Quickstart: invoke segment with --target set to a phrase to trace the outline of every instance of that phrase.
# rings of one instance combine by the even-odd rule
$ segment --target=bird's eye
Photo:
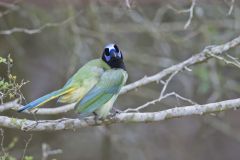
[[[105,48],[104,52],[106,56],[110,56],[110,53],[108,48]]]
[[[105,60],[108,62],[109,60],[110,62],[111,56],[110,58],[110,53],[108,48],[105,48],[104,51],[103,55]]]
[[[118,49],[117,45],[114,45],[114,47],[117,53],[119,52],[119,47]]]

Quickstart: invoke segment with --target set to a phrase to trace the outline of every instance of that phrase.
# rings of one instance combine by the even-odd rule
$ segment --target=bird
[[[96,115],[100,118],[105,118],[109,115],[114,103],[119,95],[121,89],[125,84],[128,78],[128,74],[123,60],[123,53],[116,44],[111,43],[105,46],[100,58],[91,60],[81,67],[65,84],[61,89],[54,91],[31,102],[20,108],[17,112],[21,112],[25,110],[30,110],[40,106],[54,99],[58,98],[58,102],[63,103],[76,103],[74,108],[76,113],[78,113],[81,117],[85,117],[91,115],[92,113]]]

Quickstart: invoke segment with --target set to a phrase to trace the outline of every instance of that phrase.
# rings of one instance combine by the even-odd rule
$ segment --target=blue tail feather
[[[42,103],[46,102],[50,100],[55,96],[57,97],[59,93],[61,96],[61,93],[64,91],[60,89],[60,90],[55,91],[48,94],[33,101],[22,107],[17,111],[20,112],[21,112],[25,110],[31,109],[35,107],[36,107]]]

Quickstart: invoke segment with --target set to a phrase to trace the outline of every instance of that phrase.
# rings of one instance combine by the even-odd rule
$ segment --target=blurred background
[[[208,45],[224,43],[238,36],[240,32],[240,1],[224,0],[197,0],[193,10],[193,17],[189,26],[185,26],[189,18],[189,12],[180,12],[191,7],[192,1],[188,0],[171,0],[167,1],[161,0],[98,0],[94,1],[80,0],[56,0],[52,1],[44,0],[39,1],[21,0],[0,1],[0,57],[6,57],[10,54],[13,61],[12,73],[17,76],[18,81],[23,79],[30,82],[22,87],[22,92],[26,100],[23,104],[31,101],[49,92],[60,88],[75,71],[88,61],[101,55],[104,46],[108,43],[117,43],[124,54],[126,67],[129,73],[128,84],[148,75],[152,75],[174,64],[181,62],[193,55],[198,53]],[[120,124],[108,126],[85,128],[74,131],[42,132],[26,132],[10,129],[4,129],[4,146],[14,143],[14,147],[9,150],[9,154],[16,159],[20,159],[27,141],[32,133],[32,139],[29,144],[25,155],[31,156],[35,159],[44,159],[42,148],[46,143],[53,149],[61,149],[63,153],[50,156],[46,159],[69,160],[87,159],[116,160],[128,159],[133,160],[148,160],[167,159],[188,160],[192,159],[199,160],[237,160],[240,156],[240,129],[239,118],[240,110],[221,113],[214,116],[192,116],[155,123],[139,124]],[[238,69],[213,59],[191,67],[192,72],[184,71],[175,76],[167,88],[167,92],[173,91],[198,103],[202,104],[235,98],[239,97],[240,87],[239,83],[240,78]],[[163,84],[152,83],[136,90],[120,96],[115,105],[118,109],[134,108],[159,97]],[[173,96],[161,102],[148,107],[145,111],[157,111],[179,106],[190,105],[178,100]],[[0,113],[12,117],[35,119],[30,115],[18,114],[13,111]],[[39,119],[54,119],[64,117],[74,117],[73,113],[56,116],[38,116]],[[240,48],[232,49],[228,54],[238,57]],[[6,65],[0,64],[1,77],[6,76]],[[44,106],[46,107],[55,107],[59,105],[55,101]]]

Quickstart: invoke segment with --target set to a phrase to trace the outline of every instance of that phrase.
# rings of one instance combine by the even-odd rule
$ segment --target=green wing
[[[120,69],[116,70],[109,70],[103,73],[98,83],[79,101],[75,107],[75,110],[79,113],[84,114],[82,115],[87,115],[93,112],[100,107],[101,107],[106,103],[116,94],[118,94],[121,88],[125,83],[127,78],[127,74],[124,70]]]
[[[64,86],[65,87],[74,86],[75,88],[76,89],[71,92],[69,92],[69,93],[62,96],[58,99],[58,102],[65,103],[69,103],[78,102],[81,98],[85,96],[89,90],[93,88],[99,80],[101,76],[104,72],[104,70],[110,69],[105,62],[100,59],[95,59],[97,60],[92,60],[87,63],[78,70],[67,82]]]

